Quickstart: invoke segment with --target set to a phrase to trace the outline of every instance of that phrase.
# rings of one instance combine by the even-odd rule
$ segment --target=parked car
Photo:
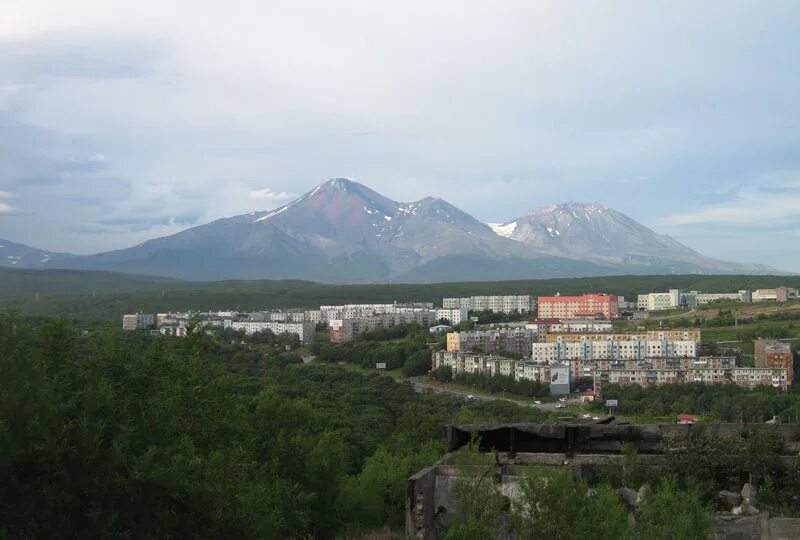
[[[535,400],[534,402],[536,405],[540,405],[543,403],[539,400]]]
[[[566,408],[566,405],[561,403],[557,404],[556,404],[555,408],[559,408],[558,409],[562,408]]]

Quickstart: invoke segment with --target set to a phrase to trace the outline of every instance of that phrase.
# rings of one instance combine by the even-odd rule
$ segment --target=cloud
[[[249,198],[260,201],[266,201],[273,204],[283,203],[296,197],[297,195],[293,193],[281,192],[275,192],[268,188],[263,188],[263,189],[252,191]]]
[[[277,205],[335,175],[353,176],[394,200],[416,200],[427,195],[442,197],[483,220],[506,221],[535,207],[570,200],[597,200],[647,224],[685,230],[710,224],[742,238],[741,253],[757,253],[759,245],[740,231],[751,222],[790,227],[791,209],[769,210],[781,205],[780,195],[794,196],[789,178],[766,178],[770,170],[800,170],[800,34],[800,11],[791,0],[760,5],[738,0],[683,1],[671,11],[633,0],[587,6],[567,2],[411,1],[389,7],[384,3],[352,0],[336,3],[308,0],[286,3],[231,0],[225,10],[189,0],[77,0],[78,4],[54,0],[5,0],[0,37],[0,188],[18,194],[26,212],[3,213],[0,234],[52,249],[79,251],[119,248],[194,224]]]
[[[10,199],[15,197],[15,195],[9,192],[5,191],[0,191],[0,213],[10,213],[17,210],[9,204],[4,201],[4,199]]]

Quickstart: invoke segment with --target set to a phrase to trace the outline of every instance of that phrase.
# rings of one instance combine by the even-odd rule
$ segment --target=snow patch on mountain
[[[486,223],[497,235],[502,236],[510,239],[512,235],[517,226],[517,222],[515,221],[508,223],[504,224],[500,223]]]

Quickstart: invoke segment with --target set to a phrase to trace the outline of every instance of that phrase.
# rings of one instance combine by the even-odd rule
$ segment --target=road
[[[536,408],[545,411],[557,411],[556,405],[560,403],[550,402],[546,402],[539,405],[533,403],[502,397],[495,395],[481,393],[477,391],[464,390],[441,386],[435,383],[432,383],[423,379],[407,379],[416,392],[420,392],[427,390],[435,392],[445,393],[462,397],[466,399],[468,395],[473,395],[472,399],[485,401],[500,400],[510,402],[525,407]],[[567,404],[577,404],[577,400],[573,400]]]

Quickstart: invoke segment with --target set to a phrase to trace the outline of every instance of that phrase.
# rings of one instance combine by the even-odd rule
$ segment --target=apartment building
[[[785,302],[791,300],[798,300],[798,290],[794,288],[790,288],[783,286],[772,289],[758,289],[752,292],[752,302],[759,302],[770,301],[775,302]]]
[[[564,364],[554,364],[524,360],[514,360],[497,356],[456,351],[439,351],[432,354],[432,366],[434,370],[441,366],[449,366],[454,374],[467,373],[479,373],[489,376],[503,375],[512,377],[517,381],[526,380],[550,383],[550,392],[554,395],[561,395],[570,393],[571,380],[570,367]]]
[[[789,343],[773,340],[758,339],[754,341],[755,363],[755,367],[768,368],[782,368],[787,370],[788,384],[792,384],[793,378],[793,354]]]
[[[697,305],[699,306],[721,301],[730,301],[746,303],[750,303],[752,300],[752,295],[750,291],[746,290],[741,290],[735,293],[705,293],[694,291]]]
[[[347,319],[368,317],[377,315],[403,313],[419,311],[428,311],[433,310],[433,303],[417,302],[415,303],[366,304],[327,305],[325,306],[320,306],[320,322],[327,322],[333,319]]]
[[[549,319],[553,318],[564,319],[587,318],[600,318],[611,319],[619,316],[618,296],[599,294],[585,294],[581,296],[541,296],[537,298],[538,319]]]
[[[594,391],[596,396],[601,396],[603,388],[610,384],[625,386],[635,384],[645,387],[651,385],[690,383],[715,384],[735,384],[741,387],[751,389],[762,386],[772,386],[786,391],[789,383],[786,369],[776,368],[763,368],[736,367],[732,368],[660,369],[622,369],[594,370]]]
[[[389,327],[404,324],[417,324],[424,327],[430,327],[438,321],[436,317],[436,310],[426,310],[404,311],[392,313],[386,313],[365,317],[334,319],[328,321],[328,334],[330,342],[339,342],[348,341],[360,334],[381,327]]]
[[[527,328],[533,330],[542,330],[545,334],[549,334],[590,333],[592,334],[612,332],[613,328],[612,322],[607,320],[579,319],[538,319],[525,324]]]
[[[568,361],[573,377],[594,377],[595,371],[616,370],[628,370],[643,369],[648,370],[667,369],[680,370],[703,369],[731,369],[736,367],[736,359],[732,357],[698,357],[694,358],[674,357],[654,357],[641,360],[609,359],[582,359]]]
[[[507,314],[516,311],[522,313],[529,313],[533,310],[535,303],[530,295],[491,295],[489,296],[474,296],[462,298],[443,298],[442,304],[445,309],[465,309],[473,311],[487,311],[503,313]]]
[[[621,340],[607,339],[603,340],[585,339],[578,341],[559,341],[539,343],[533,343],[531,358],[536,361],[547,361],[552,362],[585,359],[615,359],[638,360],[659,357],[697,357],[698,343],[691,340],[672,341],[668,340],[653,340],[629,339]]]
[[[655,341],[694,341],[699,348],[701,341],[701,330],[697,329],[661,329],[638,332],[602,333],[587,332],[581,333],[548,333],[545,340],[549,342],[563,341],[568,342],[591,341],[603,341],[607,340],[622,341],[630,340]]]
[[[693,308],[697,306],[696,292],[683,292],[678,289],[671,289],[667,292],[655,292],[644,295],[637,296],[637,307],[642,305],[642,297],[646,297],[646,306],[644,309],[648,311],[658,311],[685,308]]]
[[[230,328],[236,331],[243,331],[248,335],[263,331],[268,330],[276,334],[296,334],[301,342],[308,343],[314,341],[316,328],[314,323],[296,322],[287,322],[244,320],[232,320],[228,319],[223,322],[223,328]]]
[[[122,321],[122,330],[130,330],[145,329],[153,327],[155,323],[155,319],[154,315],[150,314],[134,313],[136,314],[124,314]]]
[[[464,321],[468,320],[468,310],[465,308],[443,308],[435,310],[435,317],[436,321],[443,320],[449,321],[450,325],[456,325]]]
[[[495,330],[481,331],[453,332],[447,334],[447,351],[470,351],[479,350],[486,353],[506,351],[518,354],[522,356],[530,356],[532,344],[539,339],[539,332],[525,328],[504,328]]]

